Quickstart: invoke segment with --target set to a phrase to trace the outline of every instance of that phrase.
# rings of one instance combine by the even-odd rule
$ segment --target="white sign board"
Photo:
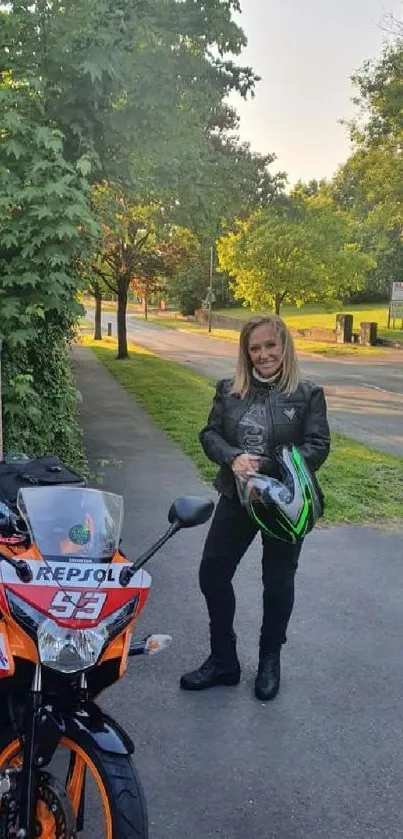
[[[390,316],[392,319],[396,319],[401,318],[403,321],[403,300],[399,301],[391,301],[390,308]]]
[[[391,300],[394,301],[399,301],[403,302],[403,284],[402,280],[397,282],[393,282],[392,285],[392,291]]]

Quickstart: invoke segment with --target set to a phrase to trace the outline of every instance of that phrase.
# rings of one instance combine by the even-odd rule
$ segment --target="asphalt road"
[[[203,600],[198,590],[197,571],[206,526],[178,534],[147,566],[153,577],[153,588],[138,628],[138,636],[157,631],[173,635],[173,645],[158,657],[131,660],[127,676],[100,698],[103,705],[120,721],[136,742],[136,760],[148,799],[151,839],[398,839],[402,837],[401,794],[403,783],[403,754],[401,728],[403,681],[402,644],[403,536],[364,528],[336,527],[316,530],[306,541],[297,578],[296,605],[284,654],[281,695],[272,703],[264,705],[253,698],[261,604],[261,590],[258,543],[254,544],[242,562],[235,580],[238,604],[236,622],[243,679],[237,688],[216,688],[199,696],[179,691],[179,674],[202,661],[207,649],[207,623]],[[104,488],[125,495],[124,548],[134,557],[165,530],[167,508],[175,496],[186,493],[212,494],[198,477],[191,462],[149,418],[87,350],[75,349],[78,384],[83,395],[81,414],[92,471],[104,470]],[[102,839],[93,829],[91,813],[83,839]]]
[[[356,360],[347,358],[327,358],[300,354],[300,361],[303,374],[325,387],[328,403],[332,428],[347,434],[362,442],[392,453],[403,455],[403,351],[384,352],[379,358],[358,356]],[[235,344],[192,333],[181,332],[145,322],[140,318],[129,315],[127,319],[129,335],[137,344],[204,374],[217,378],[233,375],[237,348]],[[115,314],[105,313],[102,318],[105,331],[108,321],[113,323],[113,334],[116,334]]]

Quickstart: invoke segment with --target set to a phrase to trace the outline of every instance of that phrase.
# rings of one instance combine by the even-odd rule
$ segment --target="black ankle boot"
[[[195,691],[202,690],[218,685],[234,686],[238,684],[240,680],[240,667],[238,663],[233,670],[224,669],[218,660],[211,654],[207,660],[197,669],[183,675],[180,680],[180,685],[182,689],[190,691],[191,690]]]
[[[262,701],[269,701],[275,698],[279,690],[280,682],[280,650],[264,654],[260,653],[259,667],[255,682],[255,696]]]

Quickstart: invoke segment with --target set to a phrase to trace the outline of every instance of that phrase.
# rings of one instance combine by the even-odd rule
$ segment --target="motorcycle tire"
[[[67,793],[72,805],[73,811],[78,819],[81,805],[82,782],[85,772],[90,773],[98,788],[103,807],[105,830],[100,839],[148,839],[148,823],[146,803],[141,783],[136,769],[130,756],[101,751],[95,744],[90,743],[81,744],[64,737],[60,741],[60,746],[68,749],[75,757],[73,773],[67,782]],[[0,773],[6,768],[21,766],[21,749],[19,741],[11,730],[2,730],[0,734]],[[58,839],[56,831],[54,839]],[[0,814],[2,808],[0,802]]]

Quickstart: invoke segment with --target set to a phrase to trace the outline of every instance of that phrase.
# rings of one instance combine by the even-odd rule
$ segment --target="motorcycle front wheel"
[[[85,746],[63,736],[50,765],[45,768],[40,785],[36,813],[38,835],[43,839],[124,839],[148,839],[148,823],[145,799],[140,780],[130,756],[103,752],[94,744],[86,742]],[[14,732],[3,730],[0,734],[0,773],[7,769],[19,769],[22,761],[21,745]],[[0,806],[0,839],[10,839],[10,824],[14,830],[13,817],[18,829],[18,807],[12,808],[11,795],[1,801]]]

